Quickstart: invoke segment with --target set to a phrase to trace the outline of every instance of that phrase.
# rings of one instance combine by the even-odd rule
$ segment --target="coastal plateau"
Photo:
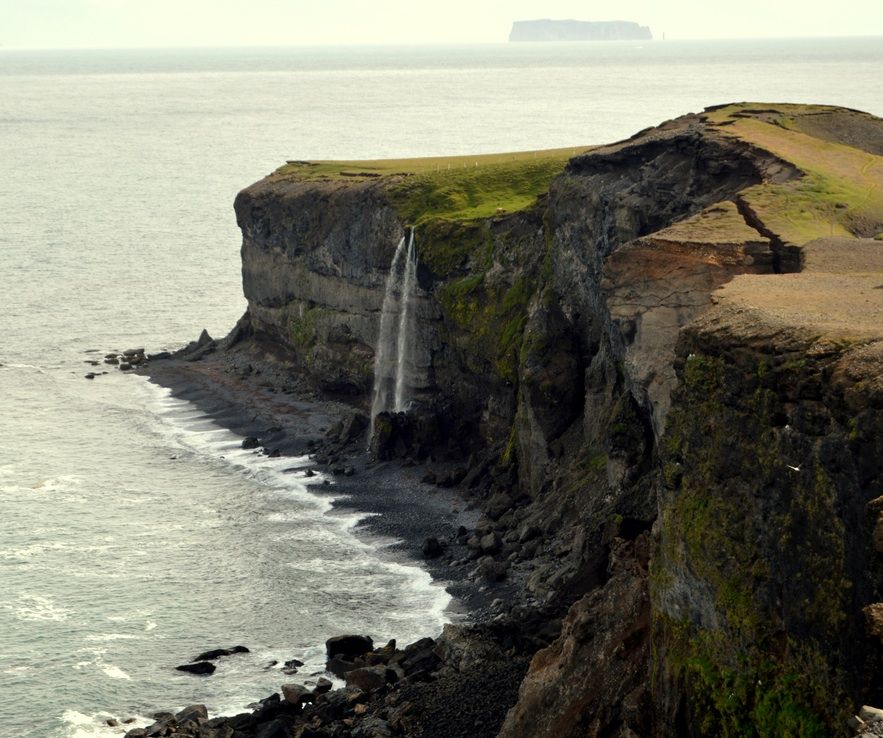
[[[319,469],[372,483],[373,495],[384,495],[383,475],[409,482],[409,505],[450,489],[475,512],[470,520],[422,521],[417,550],[476,591],[473,619],[405,649],[362,642],[328,654],[349,686],[339,690],[288,688],[252,714],[214,720],[164,717],[139,735],[569,738],[579,736],[837,736],[861,726],[850,718],[862,705],[883,703],[883,121],[860,112],[833,107],[742,103],[687,115],[608,146],[487,156],[368,162],[290,162],[236,197],[247,312],[227,339],[197,341],[176,358],[146,365],[157,381],[181,375],[257,403],[254,381],[274,396],[274,432],[255,441],[271,453],[281,434],[297,438],[302,416],[277,399],[288,392],[320,403],[340,421],[308,446]],[[417,263],[408,410],[368,419],[384,291],[397,243],[414,227]]]

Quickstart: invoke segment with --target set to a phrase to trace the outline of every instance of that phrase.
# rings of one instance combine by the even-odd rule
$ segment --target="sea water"
[[[240,288],[239,239],[231,206],[236,192],[288,159],[397,157],[577,146],[613,141],[677,115],[732,100],[768,100],[840,104],[883,115],[883,39],[489,45],[468,47],[118,51],[0,51],[0,580],[0,735],[33,738],[119,734],[101,722],[204,701],[213,713],[238,711],[289,679],[267,664],[296,657],[308,662],[296,679],[321,669],[324,638],[349,631],[405,641],[439,631],[448,597],[417,564],[395,560],[354,533],[355,515],[328,514],[328,500],[309,491],[300,476],[282,473],[282,462],[241,451],[239,439],[143,379],[114,372],[88,382],[83,376],[106,351],[141,346],[154,350],[179,347],[205,327],[216,337],[230,329],[245,307]],[[205,649],[242,644],[253,653],[224,660],[211,678],[191,677],[172,668]]]

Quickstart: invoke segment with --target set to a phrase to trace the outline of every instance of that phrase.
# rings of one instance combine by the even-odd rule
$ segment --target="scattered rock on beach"
[[[480,547],[482,552],[488,554],[496,553],[502,547],[502,541],[498,533],[494,532],[491,532],[480,538]]]
[[[367,636],[355,635],[342,635],[330,638],[326,642],[326,653],[328,660],[338,656],[348,660],[353,660],[366,653],[370,652],[373,648],[373,639]]]
[[[254,436],[248,436],[244,438],[241,444],[241,448],[245,450],[250,450],[258,448],[260,446],[260,442],[258,438]]]
[[[206,706],[203,704],[195,704],[184,708],[175,715],[175,719],[180,723],[188,721],[198,722],[203,721],[208,719],[208,714]]]
[[[347,672],[345,676],[346,683],[348,687],[357,687],[365,692],[370,692],[376,689],[384,686],[387,682],[387,668],[384,666],[371,666],[358,668]]]
[[[297,684],[283,684],[281,689],[286,702],[293,705],[301,705],[307,702],[311,702],[315,699],[313,692],[303,685]]]
[[[433,536],[425,539],[422,546],[422,552],[425,558],[438,558],[443,552],[443,547],[437,538]]]

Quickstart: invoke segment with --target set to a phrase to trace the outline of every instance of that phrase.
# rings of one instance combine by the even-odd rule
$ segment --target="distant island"
[[[514,21],[509,37],[509,42],[574,41],[644,40],[652,40],[653,36],[649,28],[630,21],[611,21],[595,22],[567,20],[538,19],[540,20]]]

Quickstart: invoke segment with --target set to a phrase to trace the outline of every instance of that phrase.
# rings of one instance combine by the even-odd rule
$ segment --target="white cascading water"
[[[373,436],[374,419],[378,413],[390,410],[398,412],[405,410],[409,401],[406,394],[410,385],[411,355],[416,324],[412,303],[416,294],[416,257],[414,229],[412,226],[409,237],[402,237],[396,249],[387,279],[381,313],[379,337],[375,353],[373,399],[371,413],[371,434],[369,438]]]
[[[416,259],[414,230],[412,226],[411,230],[402,283],[397,346],[394,398],[394,410],[399,413],[407,408],[407,402],[405,392],[409,382],[412,363],[411,353],[415,328],[415,318],[412,308],[412,303],[415,291],[416,281]]]

